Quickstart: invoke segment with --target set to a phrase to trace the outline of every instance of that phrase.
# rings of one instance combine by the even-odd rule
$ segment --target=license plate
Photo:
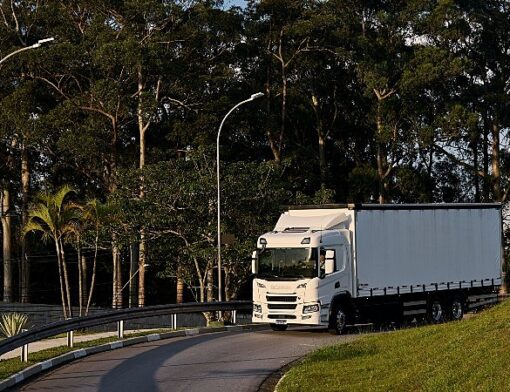
[[[287,324],[287,320],[276,320],[276,324],[283,325]]]

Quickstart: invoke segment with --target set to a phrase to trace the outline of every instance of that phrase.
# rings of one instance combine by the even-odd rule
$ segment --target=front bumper
[[[303,307],[310,304],[295,304],[295,309],[278,309],[279,305],[284,308],[284,304],[274,303],[263,303],[261,304],[256,304],[261,306],[261,311],[252,311],[252,323],[266,323],[288,324],[311,325],[328,325],[327,321],[327,317],[322,316],[322,323],[321,320],[321,314],[328,310],[326,309],[320,309],[319,311],[308,313],[303,313]],[[287,308],[291,308],[290,307],[287,303]]]

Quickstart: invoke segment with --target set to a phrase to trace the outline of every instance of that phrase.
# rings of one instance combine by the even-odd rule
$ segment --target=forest
[[[221,230],[229,239],[223,246],[224,300],[246,297],[250,287],[250,255],[259,234],[271,230],[283,205],[347,203],[408,203],[507,202],[510,185],[509,127],[510,123],[510,0],[386,0],[251,0],[242,8],[211,0],[0,0],[0,165],[3,302],[60,303],[67,318],[73,305],[84,315],[90,306],[128,307],[172,302],[217,300],[216,263],[217,227],[216,142],[219,124],[231,107],[260,91],[265,96],[239,107],[226,121],[220,137]],[[10,54],[50,37],[55,40],[7,58]]]

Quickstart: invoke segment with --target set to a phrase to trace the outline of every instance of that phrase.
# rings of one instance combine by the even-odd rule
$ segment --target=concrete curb
[[[268,325],[258,324],[249,324],[241,326],[231,326],[204,328],[195,328],[158,334],[151,334],[117,341],[101,345],[73,351],[64,354],[33,365],[17,373],[4,380],[0,381],[0,391],[6,390],[34,376],[56,367],[93,354],[104,352],[130,346],[137,344],[178,337],[191,336],[221,332],[238,332],[248,330],[263,330],[268,329]]]

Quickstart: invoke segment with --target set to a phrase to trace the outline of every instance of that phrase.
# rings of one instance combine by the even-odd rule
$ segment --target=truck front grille
[[[296,302],[296,296],[266,296],[266,300],[269,302]]]
[[[296,316],[294,315],[279,315],[271,314],[267,316],[269,317],[267,318],[272,319],[296,319]]]
[[[296,304],[282,304],[268,303],[268,309],[290,309],[288,310],[294,309],[296,308]]]

